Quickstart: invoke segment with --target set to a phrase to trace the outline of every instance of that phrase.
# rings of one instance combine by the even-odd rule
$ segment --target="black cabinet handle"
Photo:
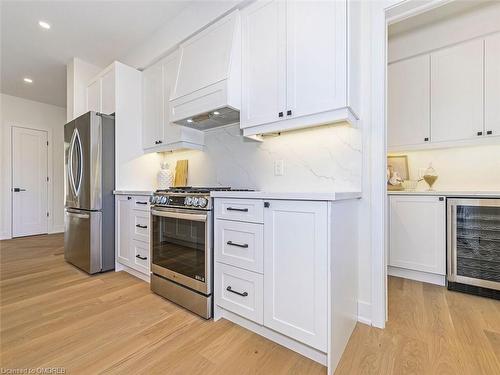
[[[136,258],[143,260],[147,260],[147,257],[142,257],[142,256],[138,254],[137,253]]]
[[[18,188],[13,188],[13,192],[19,192],[26,191],[26,189]]]
[[[228,245],[244,248],[248,248],[250,246],[247,244],[243,244],[235,243],[231,241],[228,241],[227,244]]]
[[[156,146],[158,143],[158,141],[155,141]]]
[[[283,112],[279,112],[278,115],[279,117],[283,117]]]
[[[426,136],[424,139],[425,142],[428,142],[429,140],[428,136],[427,138]]]
[[[444,197],[439,197],[439,201],[444,201]]]
[[[292,111],[291,110],[287,110],[287,116],[291,116],[292,115]]]
[[[129,196],[128,198],[127,196],[127,200],[131,200],[133,198]]]
[[[485,133],[488,135],[494,134],[493,133],[493,131],[491,130],[489,130]]]
[[[484,134],[482,133],[484,132],[481,131],[477,132],[478,137],[479,136],[482,136]]]
[[[239,208],[227,207],[226,210],[231,211],[247,212],[248,212],[248,208]]]
[[[147,229],[147,225],[136,224],[136,227],[144,229]]]
[[[158,140],[158,144],[162,144],[162,141],[160,140]]]
[[[236,291],[232,290],[231,286],[229,286],[225,289],[228,291],[241,296],[244,297],[248,296],[248,293],[246,292],[241,293],[241,292]]]
[[[264,202],[264,206],[265,208],[269,208],[270,206],[270,202]]]
[[[136,204],[147,205],[148,203],[149,202],[137,201]]]

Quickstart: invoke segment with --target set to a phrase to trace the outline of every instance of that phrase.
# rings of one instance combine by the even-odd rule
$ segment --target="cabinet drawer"
[[[214,292],[215,296],[215,303],[219,306],[259,324],[263,324],[263,275],[237,268],[217,262],[216,266]]]
[[[150,197],[148,196],[134,196],[132,200],[132,209],[144,211],[149,211],[150,207]]]
[[[224,219],[249,222],[263,223],[263,200],[241,199],[215,199],[215,217],[219,219]]]
[[[223,220],[216,220],[215,227],[215,260],[227,264],[235,266],[259,273],[263,273],[263,225],[259,224],[233,221]]]
[[[137,269],[139,271],[144,273],[149,274],[149,267],[150,262],[149,255],[149,244],[141,241],[133,240],[132,243],[133,264],[133,268]]]
[[[149,213],[141,210],[132,210],[132,217],[131,221],[132,227],[132,238],[136,240],[143,241],[149,244],[150,236],[150,218]]]

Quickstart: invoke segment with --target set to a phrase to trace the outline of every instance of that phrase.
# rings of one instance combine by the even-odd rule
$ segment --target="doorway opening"
[[[48,131],[12,126],[12,182],[11,186],[12,202],[12,237],[21,237],[48,233],[49,216],[48,201],[49,184],[48,163]]]

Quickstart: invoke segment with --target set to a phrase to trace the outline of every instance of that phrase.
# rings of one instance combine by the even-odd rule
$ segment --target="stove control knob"
[[[193,197],[192,205],[195,207],[198,207],[199,205],[199,198],[197,197]]]
[[[160,198],[160,203],[162,204],[166,204],[167,202],[167,197],[163,196]]]
[[[158,203],[159,197],[157,196],[153,196],[151,202],[152,203],[154,203],[152,204]]]
[[[188,196],[188,197],[185,198],[185,200],[184,204],[188,206],[191,206],[193,202],[193,198]]]
[[[202,197],[200,198],[199,199],[199,206],[203,208],[207,207],[208,201],[206,198]]]

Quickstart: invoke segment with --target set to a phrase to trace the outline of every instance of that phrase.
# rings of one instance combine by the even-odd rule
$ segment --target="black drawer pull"
[[[227,210],[230,211],[246,212],[248,212],[248,208],[239,208],[227,207]]]
[[[482,136],[483,134],[484,133],[480,131],[478,132],[477,133],[478,136]]]
[[[231,286],[229,286],[225,289],[228,291],[241,296],[244,297],[248,296],[248,293],[246,292],[241,293],[241,292],[236,291],[232,290]]]
[[[144,229],[147,229],[147,225],[136,224],[136,227]]]
[[[291,110],[287,110],[287,116],[288,116],[292,115],[292,111]]]
[[[133,198],[131,197],[127,197],[127,200],[131,200]]]
[[[492,130],[488,130],[486,133],[488,134],[486,135],[490,135],[494,133],[493,132]]]
[[[137,201],[136,204],[147,205],[148,203],[149,202]]]
[[[235,243],[231,241],[228,241],[227,244],[228,245],[244,248],[248,248],[250,246],[247,244],[243,244]]]
[[[142,257],[142,256],[138,254],[137,253],[136,258],[143,260],[147,260],[147,257]]]
[[[428,136],[427,138],[426,136],[424,139],[425,142],[428,142],[429,140]]]
[[[279,117],[283,117],[283,112],[279,112],[278,115]]]

